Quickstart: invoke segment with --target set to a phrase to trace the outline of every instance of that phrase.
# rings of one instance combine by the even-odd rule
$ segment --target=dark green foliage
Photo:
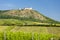
[[[6,12],[10,10],[8,10],[0,10],[0,14]]]

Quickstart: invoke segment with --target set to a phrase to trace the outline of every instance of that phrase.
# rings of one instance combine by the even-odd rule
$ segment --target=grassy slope
[[[30,26],[26,27],[24,26],[22,27],[16,27],[13,29],[12,30],[13,32],[17,31],[30,32],[34,33],[35,32],[39,33],[50,34],[48,33],[53,34],[59,36],[60,36],[60,26],[59,28],[57,27],[36,27],[38,26],[34,27],[35,26],[28,27]]]
[[[8,26],[6,25],[11,26],[17,25],[15,26],[26,25],[34,25],[40,22],[35,22],[28,20],[23,20],[11,19],[0,19],[0,25],[3,26]]]
[[[31,26],[40,26],[51,27],[51,26],[54,27],[59,27],[60,25],[60,24],[54,24],[46,23],[42,23],[34,21],[28,20],[24,20],[12,19],[0,19],[0,26],[24,26],[22,25],[28,26],[26,25]]]
[[[9,31],[16,32],[20,31],[21,32],[31,33],[29,32],[35,33],[33,32],[40,33],[49,34],[53,34],[57,36],[60,36],[60,27],[39,27],[35,26],[37,27],[31,26],[32,27],[27,26],[29,27],[24,26],[20,27],[19,25],[19,27],[15,26],[0,26],[0,32]]]

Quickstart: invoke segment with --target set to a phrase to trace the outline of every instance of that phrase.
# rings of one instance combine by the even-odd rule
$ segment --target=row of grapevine
[[[15,27],[13,26],[9,26],[11,27],[6,27],[8,28],[4,31],[9,31],[13,29]]]
[[[0,32],[0,40],[5,40],[3,39],[4,37],[4,33],[2,32]]]
[[[52,34],[46,34],[38,33],[40,34],[36,33],[31,33],[19,32],[9,32],[3,33],[5,32],[0,32],[0,40],[52,40],[55,38],[57,40],[55,35],[52,36]],[[51,39],[52,37],[53,39]],[[5,34],[5,35],[4,36],[4,34]]]

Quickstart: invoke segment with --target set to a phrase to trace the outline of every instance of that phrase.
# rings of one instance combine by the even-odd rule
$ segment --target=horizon
[[[0,2],[0,10],[7,10],[12,9],[25,8],[32,8],[38,11],[44,15],[55,20],[60,21],[60,17],[59,19],[60,15],[60,0],[4,0],[6,1],[2,0]]]

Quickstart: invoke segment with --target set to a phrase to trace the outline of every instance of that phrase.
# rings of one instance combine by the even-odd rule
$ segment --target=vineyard
[[[60,36],[60,31],[59,33],[60,29],[60,28],[56,27],[32,27],[34,26],[29,27],[21,26],[22,27],[18,26],[20,27],[14,26],[16,27],[12,26],[0,26],[0,40],[59,40]]]
[[[50,34],[42,34],[34,33],[30,33],[18,32],[7,32],[4,34],[5,33],[0,33],[0,40],[49,40],[54,37],[55,36],[53,36]]]

